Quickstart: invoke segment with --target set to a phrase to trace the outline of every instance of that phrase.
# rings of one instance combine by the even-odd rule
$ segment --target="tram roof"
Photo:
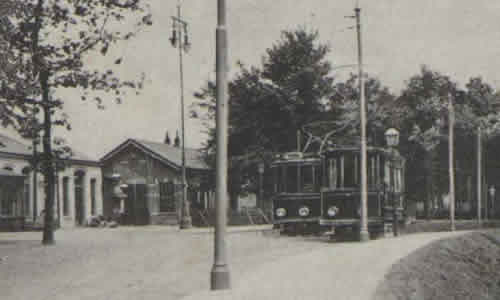
[[[283,153],[276,156],[275,160],[272,165],[281,164],[303,164],[320,163],[321,159],[320,155],[316,153],[291,152],[286,152],[288,153]]]
[[[331,147],[327,147],[324,151],[324,153],[341,152],[360,152],[361,150],[362,149],[358,146],[340,146],[336,147],[330,146]],[[379,147],[367,146],[367,151],[370,152],[385,152],[387,151],[384,147]]]

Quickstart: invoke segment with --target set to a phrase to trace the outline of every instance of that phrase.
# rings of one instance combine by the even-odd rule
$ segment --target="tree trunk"
[[[43,70],[40,74],[40,81],[42,89],[42,95],[44,119],[43,155],[44,159],[43,164],[43,172],[45,179],[45,184],[44,188],[45,192],[45,214],[43,236],[42,244],[47,245],[51,245],[55,243],[54,234],[54,192],[55,178],[53,161],[52,156],[51,133],[51,108],[49,94],[48,79],[49,75],[47,70]]]

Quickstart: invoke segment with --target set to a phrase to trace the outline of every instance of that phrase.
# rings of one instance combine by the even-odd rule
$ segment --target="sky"
[[[394,92],[398,93],[410,77],[418,73],[421,65],[426,64],[432,69],[447,75],[462,85],[472,76],[481,76],[496,88],[500,88],[500,79],[497,75],[500,65],[500,1],[482,0],[359,0],[361,9],[363,46],[365,71],[378,78]],[[174,137],[176,130],[180,130],[180,79],[178,51],[169,42],[172,25],[170,17],[176,14],[177,0],[145,0],[150,3],[153,16],[153,25],[145,29],[135,38],[110,49],[110,54],[123,55],[124,61],[117,71],[125,77],[136,78],[144,71],[146,78],[145,86],[139,96],[131,94],[119,105],[114,103],[111,97],[105,100],[106,110],[98,110],[94,102],[82,102],[77,91],[56,91],[57,95],[63,98],[66,112],[72,125],[72,131],[57,130],[55,135],[63,137],[72,148],[94,159],[98,159],[128,138],[134,138],[162,142],[167,131]],[[227,6],[230,76],[237,70],[235,62],[239,60],[248,65],[260,65],[265,50],[278,40],[282,30],[293,30],[301,26],[319,31],[319,40],[330,45],[331,49],[328,59],[334,67],[355,64],[357,56],[355,31],[347,28],[354,25],[354,20],[344,16],[353,15],[355,0],[275,0],[271,1],[253,0],[229,0]],[[186,147],[199,147],[205,140],[204,129],[199,121],[188,118],[189,107],[194,101],[193,93],[199,90],[207,80],[215,80],[215,50],[216,0],[182,0],[182,18],[189,22],[189,37],[192,44],[191,50],[184,55],[184,65],[186,121]],[[89,64],[102,65],[113,61],[115,56],[103,57],[97,55],[89,59]],[[355,69],[341,68],[334,71],[333,75],[342,78]],[[8,136],[17,137],[13,131],[3,129]]]

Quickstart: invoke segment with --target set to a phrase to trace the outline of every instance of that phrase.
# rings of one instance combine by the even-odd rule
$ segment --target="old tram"
[[[361,200],[360,179],[360,154],[359,147],[334,147],[324,152],[325,180],[321,192],[321,212],[320,225],[330,227],[337,233],[343,233],[347,231],[358,232],[359,228],[361,211],[360,204]],[[367,202],[368,230],[373,234],[379,233],[393,225],[394,215],[401,219],[404,206],[404,160],[396,151],[375,147],[367,147]]]
[[[322,156],[313,153],[289,152],[277,156],[271,167],[273,173],[274,191],[273,203],[274,215],[274,225],[280,227],[282,231],[294,233],[300,231],[319,231],[319,221],[321,214],[321,196],[320,192],[322,184],[323,172]]]
[[[275,194],[273,199],[275,224],[285,231],[290,231],[294,232],[304,228],[318,232],[329,232],[338,234],[355,233],[359,230],[361,193],[360,188],[360,149],[356,146],[336,146],[327,148],[319,154],[309,154],[297,152],[281,154],[271,166],[274,170]],[[405,206],[404,195],[404,159],[394,150],[389,150],[379,147],[367,147],[367,155],[368,229],[373,234],[380,233],[393,226],[394,220],[401,219]]]

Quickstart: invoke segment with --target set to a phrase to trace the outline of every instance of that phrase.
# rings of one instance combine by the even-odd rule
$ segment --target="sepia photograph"
[[[500,1],[436,0],[311,0],[0,0],[0,300],[362,300],[500,300],[500,200],[495,189],[500,183],[500,82],[500,18]]]

